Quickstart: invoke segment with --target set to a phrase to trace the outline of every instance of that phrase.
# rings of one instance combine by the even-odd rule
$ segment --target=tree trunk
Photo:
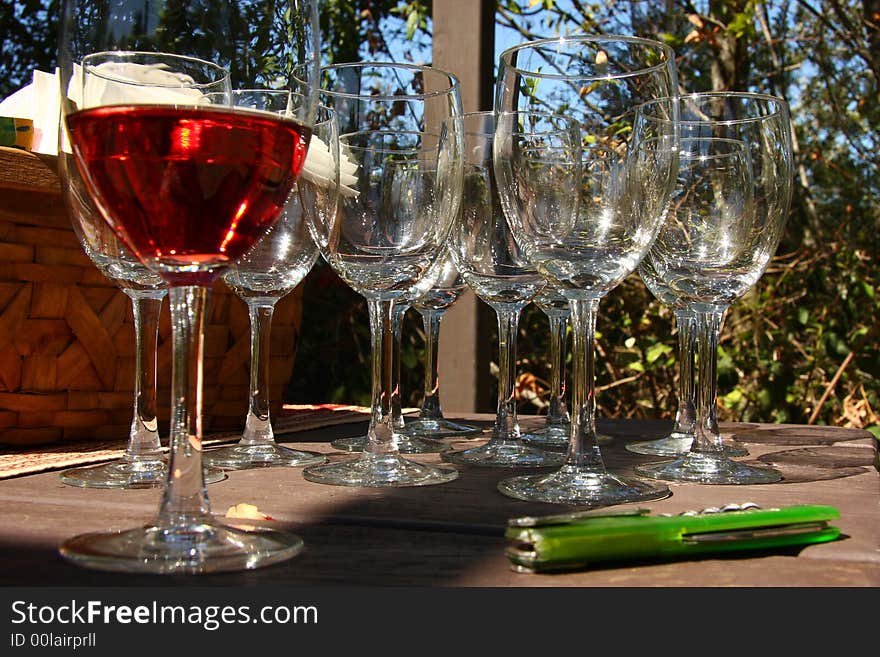
[[[717,91],[730,90],[740,91],[746,89],[745,85],[748,79],[749,64],[747,46],[743,38],[738,38],[728,27],[736,15],[745,12],[748,0],[709,0],[709,18],[719,26],[713,35],[711,43],[714,55],[711,65],[712,89]]]

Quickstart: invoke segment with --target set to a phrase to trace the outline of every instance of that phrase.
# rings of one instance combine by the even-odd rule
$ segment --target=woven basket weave
[[[0,445],[31,445],[78,439],[127,440],[133,407],[135,343],[130,299],[96,269],[84,252],[66,214],[55,169],[55,159],[0,146],[0,408]],[[219,280],[210,294],[205,339],[203,427],[205,432],[233,430],[242,427],[247,409],[249,374],[249,321],[246,306]],[[270,351],[272,413],[279,413],[284,389],[293,368],[302,310],[302,285],[278,302],[273,321]],[[170,393],[171,331],[167,300],[160,319],[158,362],[158,398],[161,435],[167,435]]]

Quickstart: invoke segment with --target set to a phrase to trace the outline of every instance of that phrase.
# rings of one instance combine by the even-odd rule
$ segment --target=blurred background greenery
[[[722,333],[719,366],[719,417],[724,420],[827,424],[865,428],[880,436],[880,352],[878,348],[880,215],[880,0],[499,0],[495,13],[495,52],[519,41],[562,34],[631,34],[663,40],[675,48],[684,90],[748,90],[783,96],[792,106],[797,182],[786,233],[770,268],[750,294],[731,307]],[[597,374],[599,414],[609,417],[672,417],[675,411],[676,341],[671,311],[656,302],[635,274],[603,301],[599,317]],[[369,404],[369,334],[364,300],[345,286],[322,262],[307,277],[299,356],[287,392],[287,401]],[[367,59],[431,63],[431,0],[325,0],[322,14],[325,57],[329,63]],[[32,69],[53,69],[59,0],[17,0],[0,4],[0,32],[4,41],[0,63],[0,98],[29,83]],[[518,371],[521,413],[540,413],[546,404],[549,354],[547,320],[532,305],[524,312],[520,327]],[[423,337],[419,315],[410,310],[403,326],[402,388],[405,405],[418,406],[421,398]]]

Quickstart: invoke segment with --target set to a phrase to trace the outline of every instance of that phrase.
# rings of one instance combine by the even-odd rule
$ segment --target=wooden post
[[[468,290],[452,307],[441,323],[439,358],[442,405],[447,412],[493,412],[495,405],[495,384],[488,366],[495,350],[490,338],[494,317],[491,309]],[[494,82],[494,14],[496,4],[494,0],[433,0],[433,65],[456,75],[461,81],[463,106],[465,113],[492,109]]]

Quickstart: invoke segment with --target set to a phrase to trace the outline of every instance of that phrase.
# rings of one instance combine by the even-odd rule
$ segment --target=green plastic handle
[[[824,542],[836,539],[840,533],[839,528],[827,525],[828,521],[840,517],[836,507],[815,505],[798,505],[774,509],[754,509],[690,515],[596,515],[543,524],[536,518],[532,526],[517,526],[514,520],[507,531],[508,546],[506,553],[512,564],[519,569],[531,572],[584,567],[594,563],[624,560],[670,559],[717,553],[768,549]]]

